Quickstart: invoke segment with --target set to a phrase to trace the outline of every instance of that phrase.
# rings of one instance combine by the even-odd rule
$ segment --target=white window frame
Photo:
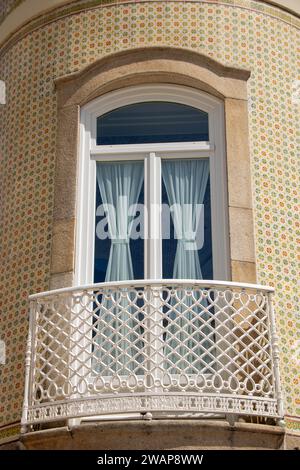
[[[175,85],[158,84],[130,87],[108,93],[94,100],[81,108],[77,211],[76,218],[76,249],[74,285],[83,285],[93,283],[94,261],[96,161],[104,161],[137,160],[144,160],[145,182],[145,204],[150,208],[161,201],[161,158],[209,158],[210,166],[212,244],[213,256],[213,278],[219,280],[230,280],[229,241],[225,141],[224,107],[222,100],[192,88]],[[136,103],[158,101],[180,103],[207,112],[209,117],[209,142],[195,142],[122,145],[96,145],[96,123],[97,117],[120,107]],[[162,279],[162,259],[160,229],[160,214],[148,211],[148,220],[144,220],[146,230],[151,219],[151,234],[155,235],[152,240],[145,240],[145,258],[144,275],[145,279]],[[149,177],[154,178],[155,185],[148,187]]]

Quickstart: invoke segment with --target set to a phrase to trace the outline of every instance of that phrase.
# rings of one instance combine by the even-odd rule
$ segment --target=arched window
[[[209,141],[208,118],[208,113],[193,107],[177,103],[161,101],[152,101],[150,102],[142,102],[120,107],[102,115],[97,118],[97,145],[113,145],[128,144],[151,143],[190,142]]]
[[[185,87],[161,85],[128,88],[107,94],[86,105],[81,112],[80,192],[78,210],[76,282],[80,283],[142,279],[229,279],[226,178],[223,105],[221,101],[204,93]]]

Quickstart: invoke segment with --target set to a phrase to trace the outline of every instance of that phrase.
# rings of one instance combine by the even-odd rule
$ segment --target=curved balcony
[[[213,281],[171,280],[143,280],[107,283],[75,288],[68,288],[30,296],[30,323],[26,364],[25,397],[23,411],[23,431],[34,429],[34,424],[77,418],[81,420],[111,418],[139,414],[145,417],[223,417],[232,423],[241,415],[280,419],[283,414],[279,377],[277,342],[272,305],[273,290],[262,286]]]

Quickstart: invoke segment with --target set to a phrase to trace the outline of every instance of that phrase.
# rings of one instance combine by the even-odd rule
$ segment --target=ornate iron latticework
[[[241,415],[280,419],[283,414],[279,379],[277,341],[272,305],[272,289],[257,286],[207,281],[170,280],[166,281],[139,281],[98,284],[82,288],[70,288],[31,296],[30,330],[28,343],[26,387],[23,414],[23,425],[76,418],[137,412],[146,413],[160,412],[174,416],[185,414],[226,416],[230,421]]]

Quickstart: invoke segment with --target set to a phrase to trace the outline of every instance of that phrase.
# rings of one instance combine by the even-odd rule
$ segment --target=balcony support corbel
[[[238,421],[238,415],[234,414],[226,414],[226,420],[229,424],[230,427],[234,427],[236,422]]]

